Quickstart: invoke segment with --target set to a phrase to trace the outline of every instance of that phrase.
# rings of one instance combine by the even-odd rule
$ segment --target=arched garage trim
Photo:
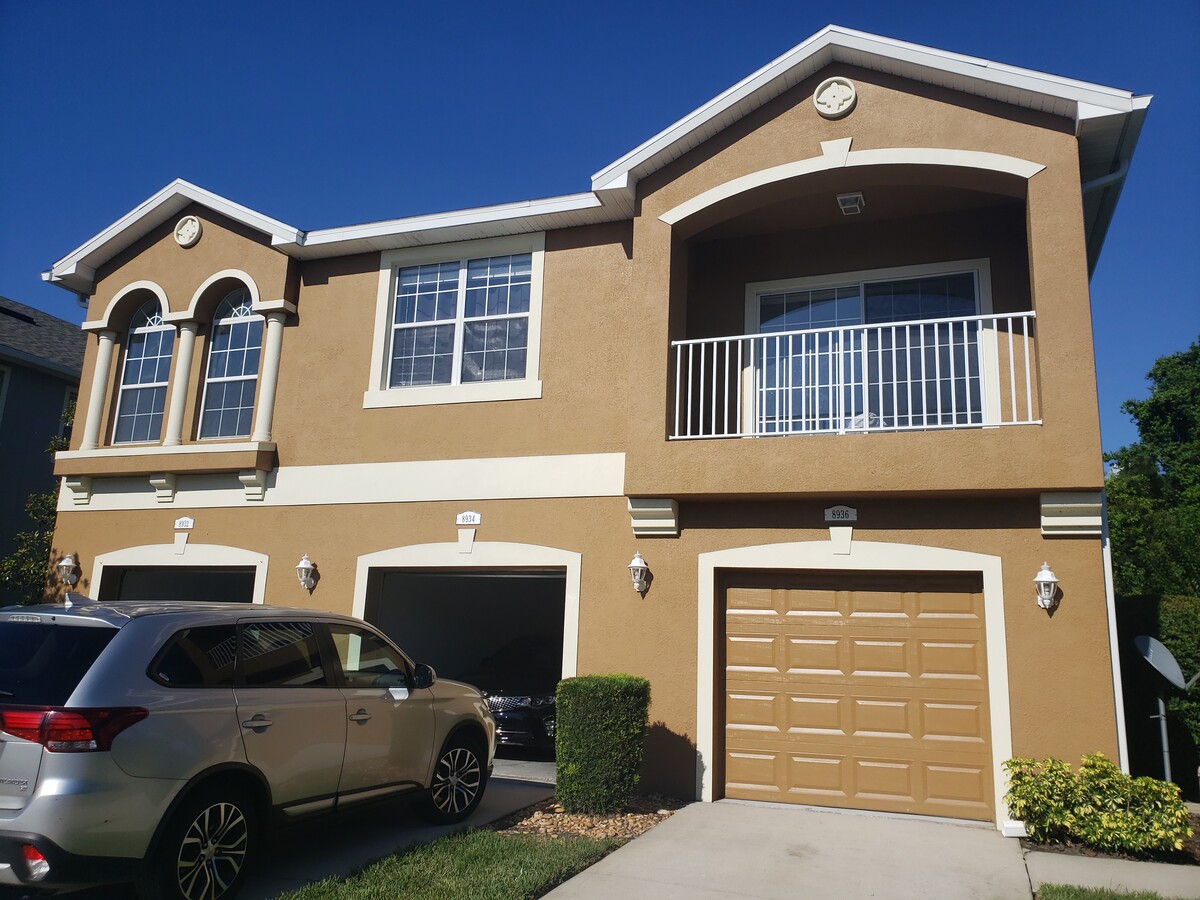
[[[827,570],[860,571],[963,571],[982,572],[994,790],[996,799],[997,827],[1007,834],[1020,834],[1020,825],[1005,820],[1003,798],[1006,788],[1001,764],[1012,756],[1011,718],[1004,615],[1001,559],[995,556],[943,548],[856,540],[851,543],[849,555],[835,552],[843,547],[830,541],[796,542],[754,546],[702,553],[698,557],[698,591],[697,740],[698,751],[697,786],[700,797],[707,802],[713,800],[712,765],[715,758],[715,734],[716,638],[714,632],[716,609],[716,573],[718,569]]]
[[[176,544],[145,545],[113,551],[96,556],[93,566],[93,581],[96,587],[92,595],[97,597],[106,567],[207,567],[254,567],[255,573],[252,602],[259,605],[265,602],[266,579],[269,555],[231,546],[180,542]]]
[[[574,676],[577,672],[581,554],[553,547],[505,542],[474,542],[467,554],[458,542],[414,545],[383,550],[358,557],[353,603],[353,615],[361,619],[365,617],[368,581],[371,568],[386,568],[452,569],[457,568],[505,569],[565,568],[565,587],[562,666],[564,678]]]
[[[858,151],[850,151],[851,139],[822,142],[822,155],[780,165],[738,177],[708,190],[662,214],[659,218],[668,225],[674,225],[708,208],[737,195],[771,184],[826,170],[864,166],[903,165],[927,165],[979,169],[1017,176],[1027,180],[1045,168],[1042,164],[991,152],[942,148],[886,148]]]

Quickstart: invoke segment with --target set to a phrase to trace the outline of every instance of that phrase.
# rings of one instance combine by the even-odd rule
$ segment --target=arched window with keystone
[[[248,437],[251,433],[264,330],[264,317],[252,311],[250,291],[244,286],[231,291],[219,305],[213,320],[199,432],[200,439]]]

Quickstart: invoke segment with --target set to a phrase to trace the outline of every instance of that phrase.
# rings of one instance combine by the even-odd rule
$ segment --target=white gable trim
[[[841,62],[995,99],[1080,120],[1101,115],[1127,114],[1147,107],[1151,98],[1099,85],[1064,78],[830,25],[646,141],[592,176],[593,191],[630,183],[656,170],[833,62]]]

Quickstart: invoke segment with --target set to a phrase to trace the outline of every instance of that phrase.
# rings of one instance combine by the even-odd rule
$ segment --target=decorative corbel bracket
[[[149,476],[149,482],[155,490],[157,502],[161,504],[167,504],[172,503],[175,497],[177,476],[173,473],[157,473]]]
[[[243,486],[246,500],[254,502],[261,502],[265,496],[267,471],[261,469],[241,470],[238,477]]]
[[[628,499],[628,510],[630,514],[632,530],[635,536],[679,536],[678,518],[678,501],[666,498],[632,498]]]
[[[92,495],[92,477],[83,475],[70,475],[63,478],[64,483],[72,495],[72,501],[75,506],[88,506]]]

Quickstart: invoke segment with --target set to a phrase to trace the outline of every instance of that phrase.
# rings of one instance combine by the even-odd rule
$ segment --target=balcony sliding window
[[[175,327],[163,323],[160,303],[155,299],[145,303],[133,316],[127,336],[119,393],[113,444],[157,442],[161,435],[165,400],[175,334]]]
[[[914,278],[865,281],[824,288],[768,291],[757,294],[760,339],[758,343],[757,432],[766,434],[878,428],[981,425],[983,410],[979,341],[978,298],[977,273],[969,271]]]

